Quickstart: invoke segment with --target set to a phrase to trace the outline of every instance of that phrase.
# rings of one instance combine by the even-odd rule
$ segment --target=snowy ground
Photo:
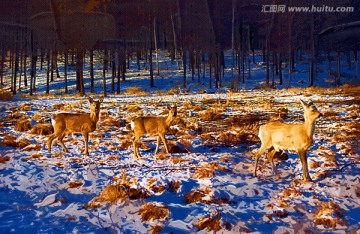
[[[134,63],[127,76],[128,81],[122,84],[122,93],[129,87],[139,87],[150,94],[142,96],[136,95],[110,95],[104,99],[97,130],[91,134],[89,158],[81,153],[84,147],[81,135],[75,135],[64,138],[71,153],[64,154],[59,144],[54,145],[52,154],[47,153],[45,143],[48,138],[45,129],[43,135],[33,132],[38,123],[48,125],[50,117],[55,113],[64,112],[88,111],[89,105],[86,98],[71,95],[61,96],[61,90],[57,90],[49,97],[43,96],[44,86],[42,82],[44,74],[38,71],[39,77],[38,96],[30,99],[23,94],[9,102],[0,102],[1,115],[0,134],[0,233],[143,233],[148,232],[179,233],[219,231],[219,233],[269,233],[317,233],[358,233],[360,226],[360,170],[359,143],[360,127],[358,114],[360,94],[359,86],[344,86],[340,88],[280,89],[269,91],[253,89],[262,85],[264,67],[260,64],[253,64],[252,78],[235,93],[224,89],[209,93],[202,93],[208,86],[205,79],[202,86],[193,81],[194,92],[184,94],[166,94],[168,90],[181,85],[182,73],[168,61],[162,60],[161,76],[155,79],[156,89],[148,89],[148,72],[136,71]],[[302,109],[299,99],[306,101],[311,99],[324,116],[317,121],[313,146],[308,154],[310,171],[313,182],[302,182],[300,160],[294,152],[287,152],[288,159],[275,161],[282,178],[276,180],[271,174],[271,168],[262,157],[257,178],[252,175],[255,154],[261,144],[257,136],[258,127],[272,118],[281,117],[286,121],[296,123],[302,122]],[[154,138],[144,137],[141,146],[142,160],[134,159],[131,143],[132,133],[129,127],[129,119],[139,115],[167,115],[166,104],[178,105],[178,119],[167,136],[172,154],[153,156],[156,142]],[[294,86],[306,86],[307,77],[306,66],[300,64],[290,83]],[[319,70],[317,85],[329,87],[328,79],[325,64]],[[228,67],[223,83],[228,84],[231,71]],[[97,98],[101,93],[101,77],[97,82]],[[151,203],[158,207],[150,213]],[[59,85],[62,79],[58,79],[51,85]],[[164,72],[165,63],[170,68]],[[285,74],[285,85],[289,77]]]

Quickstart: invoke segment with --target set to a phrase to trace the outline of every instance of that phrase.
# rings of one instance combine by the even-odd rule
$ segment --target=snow
[[[100,120],[96,131],[90,134],[88,158],[82,153],[84,145],[81,135],[72,135],[64,138],[70,153],[63,153],[60,145],[55,142],[51,154],[47,153],[46,142],[48,137],[14,130],[14,124],[5,118],[16,111],[30,119],[33,126],[40,121],[32,119],[35,114],[40,114],[42,119],[49,123],[51,115],[64,111],[53,107],[61,102],[71,107],[69,111],[88,111],[89,105],[86,99],[72,94],[62,97],[62,91],[57,89],[48,97],[44,95],[44,71],[38,71],[38,92],[36,97],[18,96],[9,102],[0,102],[1,115],[0,142],[8,135],[15,136],[17,140],[26,138],[32,144],[42,145],[40,150],[26,151],[22,148],[0,146],[0,157],[8,156],[10,160],[0,166],[0,233],[109,233],[147,233],[156,223],[163,226],[162,233],[187,233],[191,232],[208,233],[208,229],[197,230],[195,223],[203,217],[220,213],[221,233],[252,232],[297,233],[309,230],[316,232],[358,232],[360,227],[360,211],[359,194],[360,188],[358,135],[343,141],[333,139],[351,123],[358,127],[359,96],[347,93],[338,89],[330,89],[321,91],[302,89],[307,83],[307,64],[297,64],[297,72],[291,76],[291,87],[301,87],[295,90],[287,89],[288,81],[286,72],[284,85],[269,91],[254,88],[263,85],[265,68],[260,63],[260,56],[256,56],[258,63],[253,64],[252,78],[244,84],[239,84],[240,92],[231,92],[225,88],[200,94],[201,90],[208,86],[207,80],[201,80],[205,85],[199,85],[188,76],[190,93],[167,95],[158,95],[157,90],[167,91],[176,86],[181,88],[182,74],[175,65],[166,60],[161,60],[160,67],[167,63],[171,70],[161,70],[161,77],[155,77],[156,89],[148,88],[148,71],[138,71],[134,63],[127,74],[127,81],[121,84],[122,94],[128,87],[137,86],[150,93],[149,96],[114,95],[108,83],[109,96],[105,98],[101,108]],[[309,166],[313,162],[320,163],[318,167],[310,168],[310,174],[314,182],[302,182],[302,169],[298,155],[288,151],[289,160],[276,162],[276,167],[280,174],[279,180],[272,176],[270,164],[264,165],[265,156],[261,158],[257,178],[252,175],[255,154],[261,143],[257,140],[245,142],[220,142],[219,135],[225,132],[235,135],[245,126],[241,123],[231,123],[230,127],[226,121],[230,116],[237,117],[264,114],[268,117],[274,116],[278,108],[288,108],[287,122],[300,123],[303,111],[299,99],[306,101],[312,100],[319,110],[324,113],[331,111],[338,113],[334,118],[326,117],[319,119],[316,125],[313,148],[308,152]],[[166,136],[170,143],[188,149],[188,153],[172,153],[181,160],[175,164],[169,156],[164,159],[154,158],[155,137],[143,137],[141,141],[148,147],[140,146],[143,159],[138,160],[133,157],[132,144],[126,145],[126,141],[131,142],[130,118],[140,114],[126,111],[128,106],[138,106],[144,115],[166,115],[167,103],[177,103],[179,116],[184,119],[187,126],[176,125],[177,133]],[[150,198],[101,203],[100,207],[91,209],[84,207],[111,184],[116,184],[115,178],[122,178],[124,169],[132,188],[143,188],[150,192]],[[313,218],[320,201],[334,201],[344,212],[343,220],[349,225],[332,228],[314,224]],[[164,221],[143,222],[138,210],[146,202],[154,202],[170,208],[170,216]],[[214,197],[229,202],[195,202],[186,204],[185,195],[195,189],[211,189],[202,201],[209,201]],[[198,114],[208,108],[216,108],[221,111],[223,119],[216,121],[203,121]],[[201,173],[210,169],[210,163],[218,163],[214,170],[215,175],[199,179],[194,175],[199,168]],[[330,87],[326,72],[319,73],[315,84],[323,87]],[[127,126],[106,126],[107,118],[117,119],[125,122]],[[172,181],[181,181],[177,192],[170,191],[169,186]],[[101,94],[101,77],[96,80],[96,100]],[[81,187],[69,188],[68,183],[78,181],[85,182]],[[30,102],[31,111],[20,111],[18,107]],[[223,84],[228,84],[231,71],[227,67]],[[183,105],[188,102],[203,109],[199,111]],[[203,132],[189,128],[190,123],[203,128]],[[63,81],[57,78],[51,86],[60,87]],[[166,186],[164,191],[154,191],[152,186]],[[268,120],[260,118],[254,125],[259,126]],[[284,196],[289,188],[299,192]],[[202,133],[208,133],[212,138],[203,138]],[[333,153],[336,163],[330,164]],[[230,227],[225,228],[225,222],[231,223]],[[283,207],[281,201],[285,201],[288,207]],[[73,78],[74,74],[71,70],[68,75]],[[321,67],[326,71],[327,63]],[[41,157],[31,157],[37,153]],[[323,177],[316,173],[326,173]],[[281,216],[282,211],[288,215]],[[99,64],[96,69],[102,70]],[[297,83],[300,79],[305,83]]]

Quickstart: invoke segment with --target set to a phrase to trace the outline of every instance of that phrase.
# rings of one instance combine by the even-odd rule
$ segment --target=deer
[[[304,122],[301,124],[290,124],[280,121],[269,122],[264,125],[260,126],[258,135],[261,141],[261,146],[255,157],[254,177],[257,177],[257,168],[259,159],[266,150],[268,150],[267,159],[272,164],[272,172],[278,176],[273,160],[275,153],[284,150],[294,150],[298,153],[302,165],[303,179],[306,181],[312,181],[312,180],[309,174],[307,159],[307,153],[313,142],[313,136],[315,129],[315,123],[318,118],[322,116],[322,115],[317,109],[311,101],[309,103],[299,100],[304,110]]]
[[[90,113],[60,113],[56,115],[51,119],[52,125],[54,129],[54,134],[50,135],[47,144],[48,152],[51,153],[51,149],[53,140],[57,138],[64,151],[67,153],[69,152],[63,141],[64,136],[73,133],[81,133],[84,139],[85,149],[85,155],[89,157],[88,145],[89,133],[95,131],[99,118],[100,112],[100,106],[103,101],[103,96],[98,101],[94,101],[91,97],[87,97],[90,103]]]
[[[157,136],[157,142],[155,151],[154,155],[155,157],[159,149],[160,139],[161,139],[165,147],[166,153],[169,154],[169,152],[165,135],[168,131],[177,114],[177,107],[175,104],[172,108],[169,104],[168,106],[169,112],[167,117],[161,117],[157,116],[149,117],[151,116],[143,117],[138,117],[132,120],[130,124],[131,124],[131,128],[134,133],[134,138],[133,143],[134,155],[136,159],[141,158],[141,155],[139,151],[138,140],[144,135]]]

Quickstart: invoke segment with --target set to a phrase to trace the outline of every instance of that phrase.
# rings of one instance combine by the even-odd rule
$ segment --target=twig
[[[324,172],[334,172],[341,171],[345,168],[351,165],[353,165],[360,164],[360,163],[352,162],[347,164],[346,164],[341,167],[342,168],[336,169],[327,170]]]

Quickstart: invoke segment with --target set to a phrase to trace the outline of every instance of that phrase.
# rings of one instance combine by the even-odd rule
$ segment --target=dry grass
[[[193,102],[188,100],[184,102],[183,107],[186,110],[190,110],[198,112],[199,111],[203,111],[204,109],[202,105],[197,105]]]
[[[151,222],[158,220],[163,221],[167,219],[169,215],[169,208],[165,206],[158,203],[146,203],[140,208],[139,213],[141,216],[142,221]]]
[[[6,101],[10,101],[12,99],[12,95],[10,91],[2,89],[0,89],[0,100]]]
[[[218,170],[223,171],[227,171],[227,168],[224,167],[218,164],[220,163],[216,162],[212,162],[208,163],[204,163],[201,167],[194,171],[196,172],[190,176],[194,179],[198,179],[211,178],[216,176],[216,175],[215,171]]]
[[[199,113],[199,116],[201,120],[206,121],[213,121],[221,119],[223,117],[222,113],[219,109],[213,108],[208,108],[208,109]]]
[[[144,96],[149,96],[149,93],[142,90],[138,87],[129,87],[129,89],[128,87],[124,93],[125,95],[129,95]]]
[[[85,208],[96,208],[100,206],[99,202],[100,203],[107,202],[115,204],[119,200],[124,201],[129,199],[133,200],[140,199],[144,199],[150,196],[149,192],[143,188],[136,188],[136,184],[138,184],[137,179],[133,177],[127,177],[125,169],[122,172],[122,178],[112,178],[117,183],[109,185],[102,191],[100,195],[96,197],[85,206]]]
[[[69,182],[68,187],[69,188],[76,188],[81,186],[85,183],[82,181],[77,181],[73,182]]]
[[[186,204],[194,203],[199,202],[208,204],[212,203],[216,200],[212,193],[211,189],[207,187],[205,187],[207,188],[194,190],[185,194],[185,198]]]
[[[150,230],[147,231],[153,234],[160,233],[162,231],[163,227],[164,226],[159,225],[155,225],[151,227]]]
[[[283,197],[286,198],[301,196],[302,194],[302,193],[294,188],[287,188],[289,189],[285,189],[282,194],[283,194]]]
[[[24,149],[21,150],[26,151],[38,151],[42,149],[42,146],[39,144],[32,144],[28,145],[22,148]]]
[[[328,228],[335,228],[338,224],[342,226],[347,226],[348,224],[343,219],[342,221],[343,216],[343,212],[339,206],[333,202],[321,202],[315,213],[314,219],[314,223],[317,225],[323,225]]]
[[[20,104],[19,109],[21,111],[31,111],[31,104],[29,103],[25,103],[21,105]]]
[[[171,181],[170,185],[169,186],[168,190],[174,193],[177,193],[179,191],[181,183],[180,181]]]
[[[169,95],[180,94],[180,88],[176,87],[173,87],[173,88],[167,91],[166,94]]]
[[[196,228],[200,231],[205,229],[210,232],[213,231],[213,232],[220,231],[222,228],[220,224],[220,219],[221,217],[219,213],[215,215],[211,215],[210,217],[203,217],[196,222],[195,224]]]
[[[4,141],[0,141],[0,145],[7,147],[23,148],[29,145],[30,145],[30,143],[27,139],[21,138],[19,139],[11,135],[6,135],[3,140]]]
[[[180,158],[180,157],[173,156],[170,158],[170,162],[173,164],[179,164],[180,163],[189,161],[189,159]]]
[[[40,135],[49,135],[53,133],[53,128],[51,124],[49,123],[39,123],[32,127],[32,128],[30,132],[31,134]]]
[[[0,155],[0,164],[6,164],[6,161],[7,163],[10,159],[10,157],[8,156],[4,156]]]
[[[14,127],[15,132],[16,131],[23,132],[25,132],[32,128],[30,121],[31,120],[25,119],[19,119],[16,123]]]
[[[45,156],[41,153],[36,153],[34,154],[33,154],[29,157],[23,159],[27,161],[31,160],[43,158]]]
[[[40,121],[42,118],[41,114],[37,112],[33,115],[32,119],[36,121]]]

